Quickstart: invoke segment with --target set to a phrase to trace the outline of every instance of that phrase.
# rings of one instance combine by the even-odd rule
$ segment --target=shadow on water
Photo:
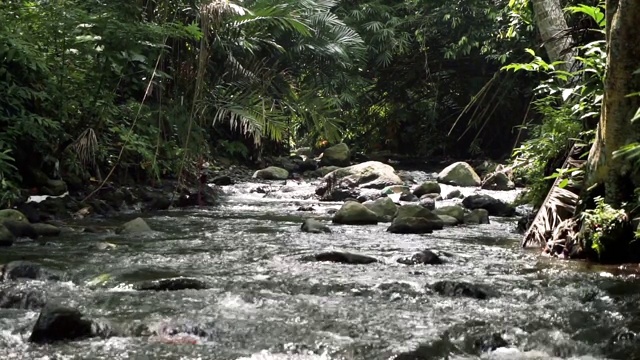
[[[397,355],[397,359],[639,359],[640,350],[635,335],[640,329],[640,285],[634,268],[595,267],[576,262],[560,262],[539,257],[537,253],[520,249],[512,220],[493,219],[490,225],[453,227],[427,235],[396,235],[385,232],[388,225],[350,226],[331,225],[329,212],[340,204],[307,202],[315,208],[310,212],[299,212],[300,199],[267,199],[248,192],[249,186],[239,185],[219,208],[185,211],[171,211],[148,215],[148,223],[158,232],[145,236],[121,236],[114,233],[70,233],[45,245],[26,243],[1,251],[1,262],[19,259],[34,260],[64,274],[64,282],[29,282],[20,286],[46,290],[50,300],[79,308],[84,314],[125,326],[141,324],[155,330],[171,327],[198,328],[196,345],[167,344],[150,335],[89,340],[43,347],[25,342],[38,311],[0,310],[0,358],[167,359],[387,359]],[[197,278],[207,284],[208,289],[165,292],[132,290],[136,282],[179,276]],[[467,297],[446,297],[432,290],[431,284],[443,280],[485,285],[498,295],[483,300]],[[377,258],[377,263],[358,265],[300,261],[305,256],[328,250],[349,251]],[[398,258],[429,248],[446,260],[442,265],[406,266],[395,262]],[[324,219],[334,232],[330,234],[308,234],[299,232],[300,223],[309,216]],[[117,245],[113,250],[100,250],[94,245],[101,241]],[[102,223],[108,228],[120,221]]]

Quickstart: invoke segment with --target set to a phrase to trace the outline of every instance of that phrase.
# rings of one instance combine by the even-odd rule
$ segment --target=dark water
[[[420,347],[422,359],[541,359],[564,358],[587,359],[640,359],[640,348],[632,333],[640,330],[639,282],[632,272],[543,259],[535,252],[520,250],[512,221],[493,219],[490,225],[450,228],[427,235],[394,235],[386,232],[387,223],[376,226],[332,226],[333,234],[303,234],[298,229],[303,218],[311,216],[329,219],[327,211],[340,205],[299,200],[312,192],[312,188],[295,186],[272,192],[267,198],[247,192],[256,185],[241,185],[228,190],[234,193],[219,208],[181,212],[174,211],[148,216],[148,223],[159,232],[147,236],[125,237],[112,234],[69,234],[44,246],[25,242],[0,252],[0,262],[28,258],[65,273],[66,282],[31,282],[22,286],[46,289],[50,300],[81,309],[86,315],[123,325],[147,324],[152,330],[183,325],[201,330],[195,344],[168,344],[153,336],[96,339],[49,346],[30,345],[26,340],[39,312],[20,310],[0,310],[0,359],[386,359]],[[442,297],[424,287],[441,279],[487,284],[501,295],[487,300]],[[209,283],[212,289],[169,292],[143,292],[132,290],[132,284],[141,280],[179,276],[195,277]],[[364,266],[301,262],[300,257],[326,250],[346,250],[376,257],[381,262]],[[408,267],[395,262],[396,258],[427,248],[437,251],[448,261],[445,265]],[[116,250],[102,251],[91,248],[96,241],[107,241],[117,245]],[[302,204],[314,204],[315,213],[295,211]],[[490,339],[495,336],[503,339],[493,351]]]

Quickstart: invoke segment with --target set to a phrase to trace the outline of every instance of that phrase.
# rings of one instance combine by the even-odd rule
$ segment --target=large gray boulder
[[[378,224],[378,215],[374,212],[370,210],[361,203],[353,201],[347,201],[337,212],[334,216],[332,222],[338,224],[355,225]]]
[[[286,169],[274,166],[271,166],[257,171],[253,174],[253,178],[261,179],[266,180],[285,180],[289,177],[289,173]]]
[[[391,222],[397,210],[397,205],[388,197],[382,197],[372,201],[366,201],[363,205],[370,210],[377,214],[381,222]]]
[[[477,187],[481,185],[481,179],[472,167],[467,162],[457,162],[448,166],[439,173],[437,178],[438,182],[453,185],[465,187]]]
[[[343,143],[341,143],[328,148],[323,152],[320,162],[321,166],[349,166],[351,156],[350,151],[347,145]]]
[[[383,189],[386,187],[394,185],[403,185],[403,182],[395,172],[394,168],[388,165],[374,161],[369,161],[363,163],[338,169],[330,173],[325,176],[325,181],[333,181],[339,184],[344,183],[354,186],[365,188]]]

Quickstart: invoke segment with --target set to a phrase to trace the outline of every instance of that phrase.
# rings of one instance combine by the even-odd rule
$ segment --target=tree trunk
[[[607,66],[605,74],[605,94],[595,142],[589,155],[587,186],[599,183],[605,186],[605,201],[611,205],[618,206],[633,194],[633,188],[639,184],[633,184],[631,171],[632,167],[623,159],[613,157],[612,153],[631,142],[640,140],[640,131],[638,123],[633,125],[630,121],[640,106],[640,96],[626,96],[640,90],[640,75],[633,74],[640,66],[638,62],[640,58],[640,32],[637,27],[640,22],[640,0],[607,0],[606,4],[607,24],[606,28],[607,48]]]
[[[575,52],[572,47],[572,40],[568,32],[568,26],[563,11],[560,0],[532,0],[534,19],[540,33],[546,51],[551,62],[559,61],[563,61],[565,64],[555,67],[560,69],[569,71],[573,70],[575,59]]]

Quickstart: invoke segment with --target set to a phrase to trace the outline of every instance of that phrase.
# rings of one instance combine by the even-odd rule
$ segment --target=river
[[[171,211],[143,215],[156,232],[145,236],[119,236],[112,233],[69,233],[44,245],[33,242],[19,243],[0,252],[0,262],[22,259],[35,261],[66,274],[63,282],[29,281],[18,286],[45,289],[51,301],[79,309],[88,316],[162,332],[163,328],[189,328],[190,344],[169,343],[156,336],[115,337],[41,346],[26,341],[39,311],[0,309],[0,359],[390,359],[397,355],[399,359],[640,359],[640,347],[633,331],[640,331],[640,284],[633,271],[541,258],[537,251],[521,250],[513,219],[492,218],[489,225],[450,227],[427,235],[399,235],[385,232],[387,224],[364,226],[332,226],[332,234],[309,234],[300,232],[301,220],[313,216],[330,221],[329,209],[338,209],[339,203],[320,203],[309,198],[314,184],[290,185],[284,189],[272,184],[270,194],[251,192],[261,185],[248,183],[226,187],[228,195],[217,208]],[[485,284],[500,295],[485,300],[437,295],[427,287],[440,279]],[[133,282],[181,275],[207,281],[210,289],[161,292],[132,290]],[[359,265],[299,261],[303,256],[329,250],[342,250],[377,257],[378,263]],[[446,262],[442,265],[405,266],[395,260],[427,248],[441,255]],[[118,246],[111,251],[96,250],[92,244],[105,240]],[[314,212],[296,211],[302,205],[313,205]],[[514,191],[501,196],[514,197]],[[116,219],[98,225],[111,225]]]

